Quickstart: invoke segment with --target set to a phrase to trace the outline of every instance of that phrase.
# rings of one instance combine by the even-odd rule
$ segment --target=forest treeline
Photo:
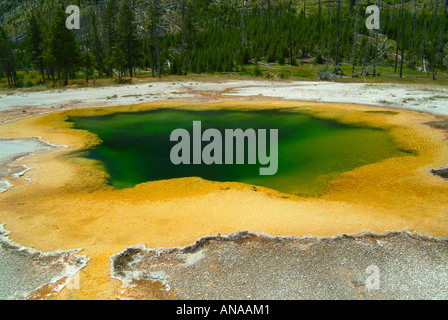
[[[6,21],[0,28],[0,76],[6,77],[10,86],[22,86],[17,70],[39,70],[42,83],[60,80],[66,84],[80,72],[87,79],[117,76],[121,83],[126,76],[133,77],[136,70],[150,70],[154,78],[167,74],[186,75],[190,73],[214,73],[238,72],[249,64],[272,63],[296,65],[303,59],[312,58],[315,63],[330,66],[334,72],[340,73],[340,64],[349,64],[353,67],[352,77],[364,74],[378,75],[377,65],[392,66],[401,77],[403,68],[412,68],[427,71],[435,78],[438,71],[446,71],[448,63],[448,37],[447,0],[407,1],[316,0],[310,1],[278,0],[85,0],[70,1],[42,0],[33,2],[32,10],[22,12],[25,27],[23,40],[11,36]],[[66,29],[67,14],[64,9],[70,4],[77,4],[81,9],[81,23],[79,31]],[[380,30],[367,30],[365,23],[366,17],[365,8],[373,3],[381,9]]]

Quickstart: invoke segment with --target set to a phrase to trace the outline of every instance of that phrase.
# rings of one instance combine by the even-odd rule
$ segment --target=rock
[[[437,169],[431,169],[431,173],[434,175],[437,175],[445,179],[448,179],[448,164],[447,166],[443,166]]]

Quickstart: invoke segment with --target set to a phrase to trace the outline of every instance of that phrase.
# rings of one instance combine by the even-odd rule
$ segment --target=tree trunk
[[[129,64],[130,78],[133,78],[134,74],[134,70],[133,70],[134,68],[132,59],[133,57],[132,58],[133,53],[131,51],[131,46],[130,39],[128,39],[128,52],[130,52],[129,56],[128,54]]]
[[[155,40],[155,46],[157,59],[158,69],[158,74],[160,80],[161,78],[161,65],[160,52],[158,44],[158,38],[156,35]]]
[[[160,50],[158,40],[158,15],[159,5],[158,0],[152,0],[152,29],[153,37],[155,45],[156,55],[157,60],[158,70],[159,79],[161,79],[161,67]],[[157,12],[154,11],[157,10]]]
[[[368,61],[368,60],[370,53],[371,41],[372,35],[372,31],[370,31],[369,34],[369,41],[365,52],[365,56],[362,65],[361,74],[361,76],[364,71],[365,67],[365,66]]]
[[[428,15],[431,13],[429,12],[431,5],[428,10],[428,13],[425,12],[425,16],[424,29],[423,36],[421,54],[422,52],[422,58],[421,56],[423,63],[424,71],[427,72],[426,65],[426,42],[427,38],[428,22],[427,23]]]
[[[376,38],[375,51],[373,75],[375,78],[376,76],[377,63],[378,57],[379,39],[379,31],[377,28],[376,33]],[[379,6],[381,9],[382,5],[382,1],[380,0],[379,0]],[[376,4],[378,2],[377,0]]]
[[[399,36],[400,38],[399,32],[398,32],[397,33],[396,45],[395,62],[394,73],[397,73],[398,57],[398,50]],[[404,5],[403,3],[404,1],[402,0],[400,12],[400,17],[398,31],[399,31],[400,29],[400,25],[404,24],[403,23],[403,9]]]
[[[415,35],[417,20],[417,0],[414,0],[413,9],[413,20],[412,33],[411,48],[415,47],[414,46]]]
[[[433,80],[436,80],[435,76],[436,74],[439,57],[440,56],[438,55],[443,56],[441,51],[442,51],[443,33],[443,20],[445,20],[441,17],[440,19],[436,47],[434,54],[434,59],[433,76]],[[437,16],[437,12],[435,12],[436,17]],[[445,5],[447,1],[448,0],[445,0]]]
[[[46,83],[45,74],[45,70],[43,61],[41,59],[40,66],[42,78],[43,83]]]
[[[400,78],[402,78],[403,74],[404,55],[404,51],[405,25],[405,20],[403,16],[403,12],[402,13],[402,27],[401,52],[401,56],[400,73]],[[404,0],[402,0],[402,10],[403,10],[404,4]]]
[[[378,46],[379,40],[378,38],[379,30],[376,30],[376,34],[375,53],[374,59],[373,72],[373,77],[376,77],[376,70],[378,55]]]
[[[352,77],[354,74],[356,63],[357,45],[358,31],[359,17],[359,13],[358,0],[356,0],[354,4],[354,10],[356,10],[356,14],[355,27],[354,33],[353,50],[353,56],[352,73]]]
[[[439,0],[435,0],[435,5],[433,17],[435,19],[437,19],[437,15],[438,9]]]
[[[186,77],[188,73],[189,63],[189,52],[187,49],[186,53],[185,64],[185,70],[184,74]]]
[[[155,78],[155,73],[154,66],[153,55],[152,55],[150,43],[148,37],[149,39],[149,33],[146,38],[146,41],[148,53],[150,61],[150,65],[152,73],[152,77]]]
[[[289,50],[290,66],[293,66],[293,50],[292,46],[293,47],[291,31],[291,27],[289,26],[288,30],[288,34]]]
[[[182,58],[181,60],[183,65],[185,63],[184,75],[186,76],[188,73],[188,52],[187,45],[188,47],[187,41],[186,30],[185,12],[186,6],[186,0],[182,0],[181,11],[183,37],[183,45],[182,43],[183,51]],[[180,68],[181,74],[182,72],[182,64]]]
[[[68,69],[65,65],[64,70],[64,85],[67,86],[68,84]]]
[[[337,17],[337,42],[336,53],[336,57],[335,66],[338,67],[339,65],[339,55],[340,37],[340,1],[342,0],[338,0]]]
[[[245,45],[246,43],[246,28],[245,24],[246,12],[246,0],[243,0],[242,17],[242,44]]]

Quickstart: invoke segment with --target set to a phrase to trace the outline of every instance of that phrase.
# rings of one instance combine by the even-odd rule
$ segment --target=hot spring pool
[[[144,182],[187,177],[200,177],[207,180],[224,182],[228,181],[239,182],[271,188],[286,193],[307,197],[316,197],[323,194],[329,181],[341,173],[388,158],[409,155],[398,149],[389,133],[381,129],[343,124],[336,121],[318,118],[307,114],[274,109],[253,111],[237,110],[203,110],[158,109],[149,111],[115,113],[108,115],[80,117],[71,117],[67,120],[73,123],[75,129],[87,130],[95,134],[101,139],[102,143],[83,152],[82,156],[100,161],[104,169],[110,176],[109,183],[119,189],[129,188]],[[176,142],[170,141],[170,134],[176,129],[183,128],[191,133],[193,121],[201,121],[203,131],[209,128],[219,129],[223,136],[226,129],[271,129],[278,129],[278,169],[275,175],[260,176],[259,172],[260,164],[210,164],[187,164],[175,165],[171,162],[170,153]]]

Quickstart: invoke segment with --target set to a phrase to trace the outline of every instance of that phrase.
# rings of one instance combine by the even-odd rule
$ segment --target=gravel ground
[[[222,300],[227,299],[342,299],[448,299],[448,239],[435,239],[428,235],[410,233],[404,231],[381,234],[366,233],[328,238],[307,237],[303,238],[276,237],[248,232],[242,232],[224,236],[216,236],[199,239],[195,244],[184,248],[158,249],[152,250],[139,246],[130,248],[111,258],[113,276],[124,283],[123,299],[169,298]]]
[[[0,139],[0,189],[0,193],[6,191],[7,188],[11,186],[11,184],[5,180],[1,178],[13,175],[20,175],[28,169],[23,167],[17,169],[16,172],[11,172],[11,168],[6,165],[12,163],[16,159],[20,157],[28,155],[28,154],[43,150],[49,150],[53,147],[35,138],[30,138],[28,139],[22,139],[8,140]]]
[[[58,291],[64,287],[70,278],[86,265],[88,258],[80,255],[75,255],[80,250],[59,251],[48,253],[37,252],[31,249],[22,247],[10,241],[7,237],[8,233],[0,224],[0,300],[15,300],[27,298],[33,293],[33,298],[43,298],[54,291]]]
[[[296,81],[230,80],[228,81],[210,82],[206,81],[200,82],[190,81],[138,83],[130,85],[90,88],[67,88],[59,90],[49,90],[38,92],[30,92],[22,90],[18,90],[11,94],[0,94],[0,116],[16,111],[17,115],[24,116],[30,115],[24,112],[31,109],[37,112],[56,110],[61,108],[99,106],[112,106],[160,101],[177,100],[202,101],[229,99],[254,98],[258,99],[273,98],[289,100],[321,102],[353,103],[414,110],[448,116],[448,88],[439,86],[416,84],[396,84],[380,83],[376,84],[362,83],[342,83],[330,82]]]
[[[239,88],[228,94],[229,96],[236,95],[243,95],[252,96],[261,94],[266,97],[278,98],[288,100],[294,100],[320,102],[350,103],[392,108],[412,110],[438,115],[448,116],[448,88],[444,87],[428,86],[416,84],[389,84],[387,83],[379,84],[316,82],[291,82],[272,85],[265,83],[254,84]]]

